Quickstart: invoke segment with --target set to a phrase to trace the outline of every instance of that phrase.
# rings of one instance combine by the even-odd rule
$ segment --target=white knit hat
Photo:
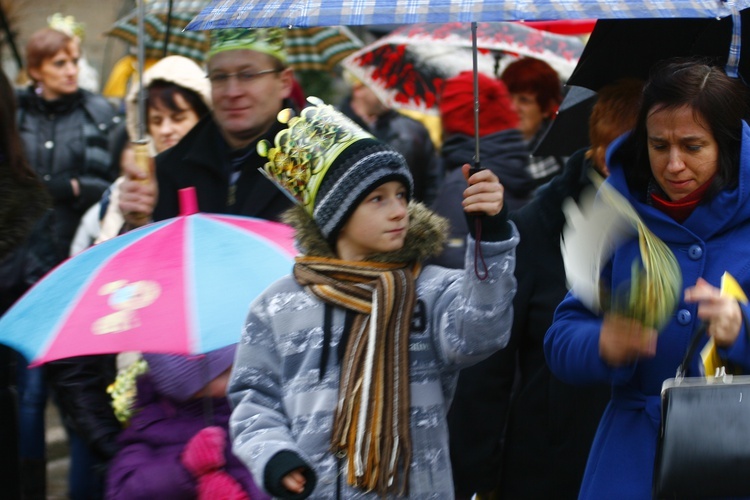
[[[204,70],[190,58],[173,54],[160,60],[143,73],[143,84],[147,89],[154,80],[159,80],[174,84],[197,93],[209,109],[212,109],[211,92],[210,83]],[[130,90],[126,99],[126,120],[129,137],[134,141],[138,136],[138,101],[139,87],[135,84]]]

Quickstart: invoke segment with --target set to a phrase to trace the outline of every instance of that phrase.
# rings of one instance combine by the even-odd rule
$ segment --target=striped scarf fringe
[[[416,300],[415,278],[421,267],[372,262],[350,262],[318,257],[298,257],[293,273],[297,281],[322,300],[355,312],[341,368],[339,395],[333,426],[332,451],[347,456],[347,484],[384,495],[391,492],[407,495],[409,470],[411,459],[409,370],[408,355],[411,317]]]

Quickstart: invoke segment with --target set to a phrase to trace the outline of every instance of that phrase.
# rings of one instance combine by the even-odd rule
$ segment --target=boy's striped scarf
[[[345,454],[347,462],[347,482],[351,485],[382,494],[395,491],[408,495],[408,474],[411,458],[409,369],[408,350],[411,318],[416,299],[415,279],[420,269],[419,264],[413,265],[371,262],[351,262],[328,258],[303,256],[296,259],[294,275],[298,282],[323,301],[351,310],[356,314],[349,333],[341,368],[339,393],[332,434],[332,451]]]

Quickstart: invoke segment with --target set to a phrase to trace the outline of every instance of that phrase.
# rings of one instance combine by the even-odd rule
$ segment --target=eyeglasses
[[[240,85],[248,84],[262,76],[268,74],[279,73],[284,70],[278,69],[268,69],[256,72],[246,71],[241,71],[233,73],[224,73],[218,72],[209,74],[208,78],[212,85],[220,87],[228,85],[229,81],[232,77],[235,77]]]

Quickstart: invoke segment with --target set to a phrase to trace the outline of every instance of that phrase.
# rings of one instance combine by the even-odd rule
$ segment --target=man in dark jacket
[[[429,205],[435,198],[443,177],[437,153],[428,131],[422,123],[385,106],[371,89],[361,82],[355,81],[350,96],[339,105],[339,110],[377,138],[391,146],[404,156],[414,179],[414,199]]]
[[[212,46],[208,56],[208,73],[214,109],[211,114],[199,122],[179,143],[156,158],[155,183],[148,173],[127,171],[130,178],[123,183],[120,206],[129,227],[137,227],[151,220],[161,220],[179,215],[178,189],[191,186],[196,188],[199,209],[204,212],[237,214],[275,220],[291,204],[287,197],[257,170],[266,163],[256,152],[257,143],[263,139],[271,140],[283,126],[276,118],[280,110],[292,106],[289,97],[292,90],[293,72],[287,65],[282,29],[243,30],[215,30],[211,32]]]

